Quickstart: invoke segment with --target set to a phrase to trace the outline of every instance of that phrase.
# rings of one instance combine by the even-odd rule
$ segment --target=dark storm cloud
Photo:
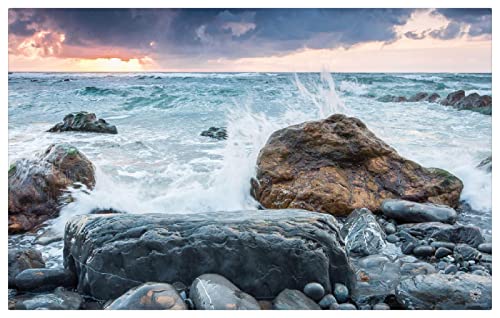
[[[453,38],[461,34],[459,29],[463,26],[469,26],[468,34],[472,36],[486,35],[490,35],[492,31],[492,20],[491,9],[475,8],[474,9],[470,8],[464,9],[457,8],[455,9],[436,9],[434,12],[442,15],[451,21],[447,27],[441,30],[436,30],[433,34],[431,31],[430,35],[434,37],[445,39]]]

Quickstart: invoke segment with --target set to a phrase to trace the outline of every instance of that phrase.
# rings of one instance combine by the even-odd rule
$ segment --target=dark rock
[[[16,287],[15,281],[15,277],[21,272],[27,269],[45,268],[45,263],[41,253],[37,250],[33,248],[28,248],[26,249],[9,249],[8,254],[8,285],[11,289]]]
[[[45,245],[64,240],[63,239],[63,235],[61,233],[57,233],[53,230],[51,228],[47,228],[42,234],[38,235],[35,239],[34,244]]]
[[[344,285],[340,283],[336,283],[334,287],[333,295],[335,296],[336,300],[340,303],[346,303],[349,298],[349,292],[348,288]]]
[[[326,309],[330,308],[333,304],[337,303],[337,301],[333,295],[331,294],[327,294],[320,300],[318,304],[322,309]]]
[[[433,243],[432,241],[430,245],[437,249],[442,248],[440,247],[446,248],[450,250],[452,250],[454,249],[456,245],[455,243],[447,242],[438,241],[434,241]]]
[[[453,251],[447,248],[443,247],[439,247],[436,251],[435,253],[435,257],[438,258],[442,258],[446,256],[450,255],[454,252]]]
[[[410,97],[408,101],[411,102],[417,102],[421,101],[425,99],[429,96],[429,94],[424,92],[420,92],[414,95],[415,96]]]
[[[489,254],[492,254],[492,243],[483,243],[479,245],[478,245],[477,249],[481,252]]]
[[[477,168],[484,170],[490,173],[492,172],[492,156],[489,156],[483,160],[478,164]]]
[[[244,291],[259,299],[272,299],[284,288],[302,288],[311,281],[319,282],[329,293],[334,283],[339,282],[349,285],[354,281],[354,276],[339,233],[339,225],[333,216],[300,210],[275,210],[270,211],[247,211],[186,214],[141,214],[81,215],[75,217],[66,224],[64,255],[64,265],[78,276],[78,290],[101,300],[115,299],[129,289],[145,282],[166,282],[179,281],[189,285],[198,276],[208,272],[217,273],[224,276]]]
[[[468,261],[472,260],[477,261],[481,259],[482,255],[478,250],[466,244],[457,244],[453,252],[454,258],[458,261]]]
[[[430,310],[437,309],[452,310],[475,309],[491,309],[492,300],[491,295],[491,277],[467,274],[456,275],[436,274],[420,275],[401,281],[396,290],[396,298],[406,309],[423,309]]]
[[[33,268],[31,269],[27,269],[18,274],[15,278],[15,283],[18,289],[24,291],[37,292],[50,291],[58,287],[76,287],[76,278],[73,273],[64,269],[42,268]]]
[[[408,100],[407,98],[403,96],[385,95],[377,99],[378,101],[383,102],[407,102]]]
[[[425,203],[418,203],[409,201],[389,199],[383,202],[380,208],[386,217],[396,220],[399,223],[409,223],[432,222],[440,222],[452,224],[457,220],[457,214],[455,210],[447,206]]]
[[[455,105],[458,102],[464,98],[465,98],[465,91],[463,90],[459,90],[449,94],[446,98],[441,101],[441,103],[442,105],[451,106]]]
[[[76,310],[80,308],[84,299],[77,293],[66,290],[63,288],[57,288],[53,293],[39,294],[28,294],[21,296],[14,300],[10,309],[23,310]]]
[[[391,309],[389,305],[385,303],[378,303],[373,306],[373,310],[389,310]]]
[[[48,130],[48,132],[57,132],[74,131],[87,132],[102,133],[117,134],[116,126],[108,124],[104,119],[97,119],[95,113],[90,113],[83,111],[78,112],[69,114],[64,117],[63,122],[56,124],[55,126]]]
[[[172,285],[164,283],[145,283],[128,291],[108,305],[105,309],[110,310],[182,310],[187,309],[186,304]]]
[[[414,248],[412,252],[415,256],[420,257],[429,257],[433,255],[434,255],[435,251],[434,247],[425,245],[423,246],[418,246]]]
[[[273,304],[273,309],[276,310],[321,310],[321,307],[308,297],[298,290],[285,289],[274,299]]]
[[[270,310],[274,309],[272,307],[272,301],[265,300],[262,300],[258,301],[261,310]]]
[[[400,241],[400,239],[397,235],[393,234],[389,235],[388,235],[386,239],[388,241],[386,242],[392,243],[396,243]]]
[[[357,310],[356,306],[352,304],[348,303],[342,303],[344,304],[339,304],[338,309],[339,310]]]
[[[348,254],[364,256],[368,255],[377,254],[386,247],[385,234],[373,215],[370,210],[362,208],[363,209],[357,209],[352,212],[346,220],[341,230],[341,234],[345,241],[345,247]]]
[[[320,301],[323,297],[325,295],[325,291],[322,285],[318,283],[314,282],[310,283],[309,283],[305,286],[303,291],[305,295],[312,299],[316,301]]]
[[[436,273],[436,269],[430,264],[425,262],[417,261],[419,262],[407,263],[403,264],[401,267],[401,276],[404,277],[408,277],[408,276],[412,277],[418,275],[422,275]]]
[[[415,244],[417,243],[409,241],[411,242],[405,242],[401,247],[402,252],[407,255],[412,254],[415,247],[416,249],[417,245]]]
[[[437,222],[426,222],[428,223],[404,224],[399,226],[400,229],[405,229],[411,232],[418,237],[425,238],[430,238],[439,241],[443,241],[455,243],[464,243],[473,246],[477,246],[485,241],[479,228],[475,226],[457,224],[453,225]]]
[[[435,93],[432,94],[426,98],[426,101],[429,102],[433,103],[438,101],[441,98],[439,94]]]
[[[397,233],[396,232],[396,227],[395,225],[391,223],[387,223],[384,228],[385,232],[390,235],[391,234]]]
[[[219,140],[223,140],[227,139],[227,131],[225,127],[211,127],[207,130],[203,131],[200,135],[203,136],[208,137]]]
[[[465,96],[465,92],[462,90],[450,93],[441,103],[443,105],[451,106],[460,110],[470,110],[479,112],[484,114],[491,115],[492,109],[492,100],[491,96],[487,95],[480,96],[479,94],[475,93]]]
[[[454,274],[458,272],[458,269],[456,265],[452,264],[448,265],[444,270],[444,273],[447,274]]]
[[[8,175],[8,196],[9,234],[21,233],[32,229],[47,220],[58,216],[61,205],[60,199],[68,187],[82,184],[92,189],[95,183],[94,166],[85,156],[74,147],[68,144],[50,145],[47,150],[32,160],[24,159],[19,160],[11,165]]]

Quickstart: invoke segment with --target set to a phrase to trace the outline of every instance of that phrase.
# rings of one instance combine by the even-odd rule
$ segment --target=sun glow
[[[124,60],[120,58],[107,58],[85,59],[77,59],[75,67],[80,71],[91,72],[138,72],[147,70],[149,66],[153,64],[153,60],[147,56],[142,58],[135,58]]]

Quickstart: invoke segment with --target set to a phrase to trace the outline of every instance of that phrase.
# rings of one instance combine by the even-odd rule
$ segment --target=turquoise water
[[[410,96],[421,91],[438,93],[443,97],[454,90],[463,89],[468,93],[491,94],[491,74],[340,74],[238,73],[160,73],[156,74],[88,73],[15,73],[9,75],[9,161],[32,156],[54,142],[70,142],[82,150],[97,167],[97,186],[90,194],[75,192],[76,201],[65,207],[55,225],[60,229],[67,218],[75,214],[86,213],[94,208],[113,208],[133,213],[159,212],[164,213],[184,213],[255,208],[257,204],[249,194],[249,180],[254,174],[255,162],[259,151],[274,130],[296,123],[327,117],[335,111],[358,117],[374,132],[406,157],[423,165],[447,169],[461,178],[466,186],[461,197],[479,212],[464,217],[465,221],[477,224],[487,231],[491,230],[491,176],[474,167],[491,153],[491,116],[423,102],[413,103],[380,103],[375,98],[388,94]],[[93,112],[118,127],[118,135],[74,133],[53,134],[45,132],[68,113],[81,110]],[[217,141],[199,135],[210,126],[228,126],[229,140]]]

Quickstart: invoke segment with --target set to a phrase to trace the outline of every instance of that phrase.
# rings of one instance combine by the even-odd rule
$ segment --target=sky
[[[491,9],[9,9],[9,71],[96,72],[162,72],[315,72],[326,69],[333,72],[491,72],[491,40],[492,26]]]

